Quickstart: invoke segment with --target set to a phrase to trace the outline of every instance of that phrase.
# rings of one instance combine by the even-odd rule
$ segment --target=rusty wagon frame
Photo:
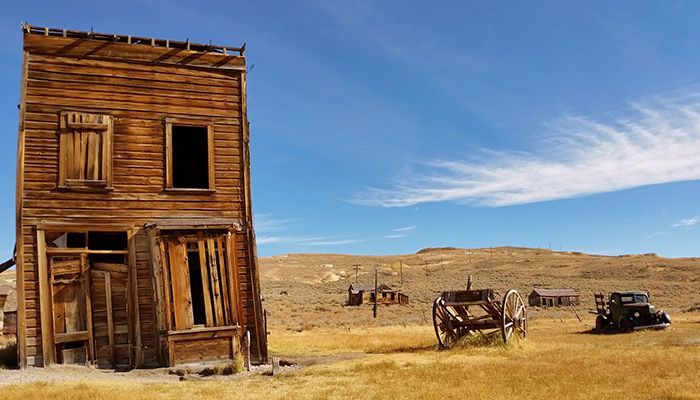
[[[515,335],[518,339],[525,339],[527,331],[527,310],[520,294],[514,289],[508,290],[501,301],[492,289],[445,291],[433,302],[433,323],[438,342],[440,348],[448,348],[467,335],[474,334],[480,332],[488,336],[500,334],[505,344]]]

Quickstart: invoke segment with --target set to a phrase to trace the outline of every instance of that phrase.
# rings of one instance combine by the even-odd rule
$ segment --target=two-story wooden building
[[[148,38],[34,27],[23,24],[24,50],[21,88],[17,180],[17,229],[18,350],[20,366],[35,366],[88,361],[104,367],[144,367],[233,357],[240,338],[250,332],[253,363],[267,360],[266,329],[261,301],[251,206],[248,123],[246,117],[246,74],[245,49]]]

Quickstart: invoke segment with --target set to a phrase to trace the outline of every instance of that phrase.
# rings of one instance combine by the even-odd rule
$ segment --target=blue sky
[[[656,252],[666,256],[697,256],[700,243],[700,8],[695,2],[651,3],[629,2],[409,2],[405,1],[175,2],[41,2],[32,0],[7,3],[0,18],[0,32],[4,38],[0,53],[0,143],[8,156],[0,159],[0,177],[6,188],[0,194],[0,248],[8,255],[14,243],[14,184],[21,49],[20,21],[36,25],[235,45],[248,43],[253,197],[260,255],[300,252],[387,254],[413,252],[428,246],[482,247],[516,245],[611,254]]]

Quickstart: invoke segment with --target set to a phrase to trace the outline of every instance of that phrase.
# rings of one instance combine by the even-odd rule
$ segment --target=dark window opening
[[[125,250],[128,248],[127,243],[127,236],[125,232],[89,232],[88,237],[89,249],[94,250]]]
[[[190,286],[192,302],[193,320],[195,325],[202,325],[206,324],[206,315],[205,311],[203,286],[198,252],[188,252],[188,263],[190,282]]]
[[[209,185],[208,127],[204,126],[203,127],[172,125],[172,178],[173,188],[185,188],[208,189]]]
[[[88,248],[91,250],[128,250],[127,236],[125,232],[87,232],[87,238]],[[127,264],[127,257],[123,254],[90,254],[88,257],[90,263],[104,263]]]
[[[86,246],[86,235],[83,233],[68,232],[66,237],[67,245],[66,247],[71,248],[78,248]]]

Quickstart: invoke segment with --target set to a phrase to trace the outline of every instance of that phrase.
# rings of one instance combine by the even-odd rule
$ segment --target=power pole
[[[377,318],[377,304],[378,298],[377,300],[378,294],[378,275],[376,267],[375,268],[375,282],[374,295],[373,314],[373,318]]]
[[[401,259],[400,260],[400,280],[402,286],[403,284],[403,263]]]
[[[361,264],[353,264],[353,266],[355,269],[356,274],[355,274],[356,276],[355,283],[358,283],[358,271]]]

